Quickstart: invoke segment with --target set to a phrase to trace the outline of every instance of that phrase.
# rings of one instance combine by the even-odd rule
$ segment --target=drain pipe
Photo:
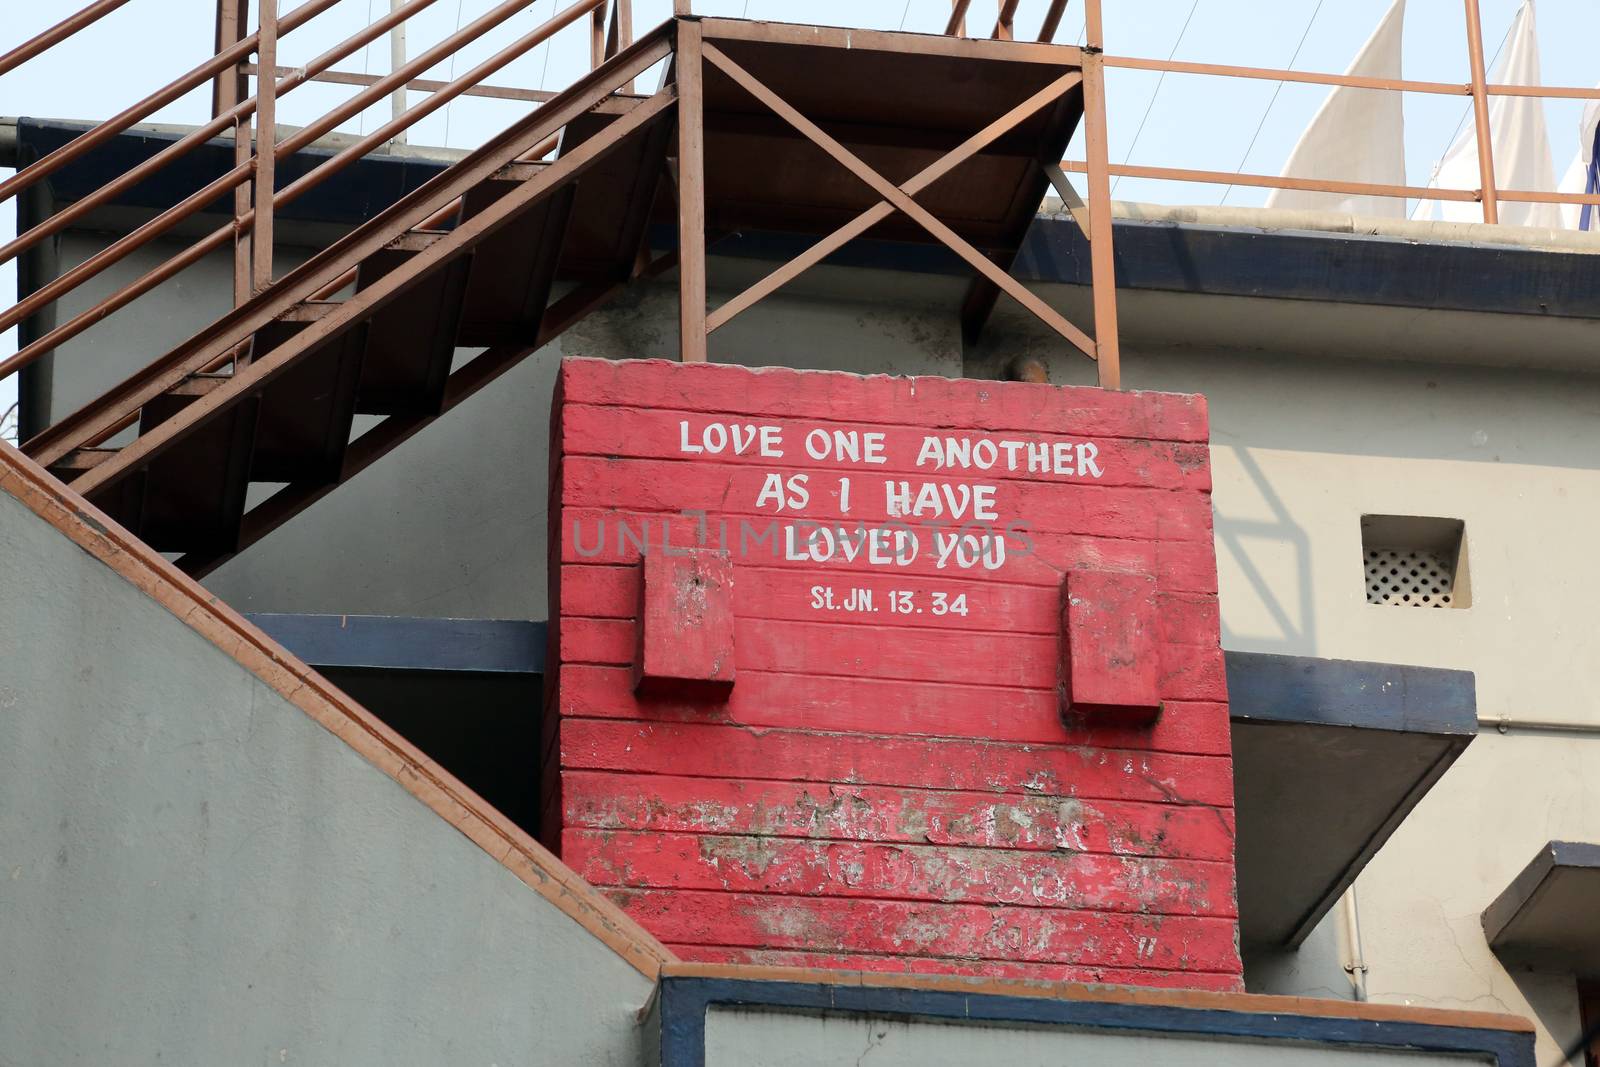
[[[1556,733],[1592,736],[1600,736],[1600,723],[1584,723],[1568,721],[1514,719],[1506,717],[1498,718],[1484,718],[1480,717],[1477,724],[1481,730],[1492,729],[1503,735],[1513,732]]]
[[[1367,984],[1368,967],[1365,960],[1355,885],[1350,885],[1343,897],[1345,919],[1347,960],[1343,967],[1352,982],[1354,999],[1358,1002],[1368,1001]]]

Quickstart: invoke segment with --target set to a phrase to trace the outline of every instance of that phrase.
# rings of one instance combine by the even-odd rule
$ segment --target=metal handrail
[[[444,83],[419,76],[519,12],[526,0],[508,0],[385,76],[334,70],[336,63],[438,0],[409,0],[299,69],[277,66],[275,41],[330,8],[338,0],[311,0],[275,19],[276,0],[261,0],[264,29],[235,39],[184,75],[0,182],[2,204],[207,81],[257,77],[257,94],[241,100],[242,90],[220,97],[214,118],[1,247],[2,264],[65,229],[215,136],[233,131],[235,166],[0,314],[0,331],[22,322],[233,190],[232,219],[100,302],[46,333],[0,364],[0,378],[27,365],[232,240],[236,245],[235,303],[270,285],[273,213],[458,96],[472,94],[541,102],[553,95],[544,91],[485,84],[489,76],[566,26],[588,16],[591,68],[625,48],[632,40],[632,0],[578,0],[466,74]],[[1433,82],[1105,55],[1099,0],[1085,0],[1085,107],[1104,113],[1103,71],[1107,67],[1471,97],[1479,126],[1480,189],[1463,190],[1154,166],[1113,165],[1106,159],[1104,122],[1088,121],[1088,159],[1063,162],[1063,168],[1089,175],[1089,199],[1109,200],[1109,176],[1124,176],[1389,197],[1482,203],[1485,221],[1497,221],[1499,201],[1600,205],[1600,195],[1496,188],[1486,120],[1488,99],[1495,96],[1600,99],[1600,89],[1490,84],[1484,75],[1477,0],[1467,0],[1471,81]],[[385,96],[408,88],[430,95],[282,189],[274,189],[275,166]],[[361,85],[351,98],[281,141],[275,141],[276,98],[312,80]],[[0,58],[0,74],[12,70],[121,7],[128,0],[98,0]],[[1018,0],[1001,0],[991,38],[1012,39]],[[1068,0],[1051,0],[1036,39],[1049,43],[1058,31]],[[946,33],[963,34],[971,0],[952,0]],[[219,7],[219,42],[243,28],[239,0],[224,0],[234,8],[226,35]],[[1096,315],[1114,322],[1114,306],[1106,306],[1096,285]],[[674,0],[674,14],[689,14],[690,0]],[[1110,270],[1110,260],[1097,266],[1096,278]]]
[[[142,276],[0,362],[0,378],[10,374],[76,336],[213,251],[270,222],[272,213],[402,132],[580,18],[605,10],[609,0],[579,0],[458,78],[438,86],[426,100],[379,127],[281,190],[272,191],[271,164],[289,157],[362,110],[515,15],[524,5],[523,0],[506,1],[382,78],[266,151],[264,145],[207,185],[35,291],[0,316],[0,331],[21,322],[254,177],[257,183],[256,203],[237,206],[232,222],[204,236]],[[300,85],[436,0],[412,0],[279,81],[261,79],[263,92],[240,103],[60,214],[65,220],[32,229],[0,250],[0,263],[71,223],[230,125],[238,129],[239,121],[283,93]],[[39,161],[54,160],[50,170],[58,169],[116,132],[102,133],[104,126],[120,122],[139,105]],[[264,237],[258,240],[251,272],[256,290],[270,285],[270,247]],[[194,88],[227,67],[214,58],[170,85]],[[334,1],[313,0],[279,23],[278,29],[299,25]],[[260,35],[252,34],[221,52],[237,66]],[[37,180],[36,164],[15,176]],[[631,38],[631,25],[619,33]]]
[[[105,16],[126,4],[130,0],[97,0],[15,48],[0,56],[0,77],[5,74],[98,21]]]
[[[28,454],[47,467],[76,447],[97,445],[137,416],[141,405],[187,374],[202,371],[250,340],[251,335],[295,303],[307,299],[390,242],[395,235],[417,227],[460,196],[463,190],[491,177],[501,167],[538,151],[537,147],[579,115],[592,109],[602,86],[609,92],[620,78],[615,70],[589,72],[549,105],[557,110],[539,109],[518,120],[447,169],[439,173],[276,280],[271,289],[252,296],[83,407],[51,424],[27,443]],[[664,23],[619,56],[616,63],[624,71],[639,73],[670,53],[671,26]]]
[[[106,120],[0,183],[0,203],[6,200],[132,126],[238,63],[255,50],[258,43],[258,34],[251,34],[218,53],[210,59],[111,118]],[[279,19],[277,27],[280,34],[288,33],[334,5],[338,0],[309,0],[305,4]]]
[[[174,206],[129,233],[73,269],[61,275],[0,316],[0,331],[10,327],[114,264],[252,177],[258,164],[247,159]],[[524,0],[504,0],[501,4],[395,71],[374,83],[275,146],[272,158],[288,158],[438,61],[448,57],[454,50],[510,18],[522,7]],[[579,4],[550,20],[563,19],[562,26],[574,21],[569,12],[602,3],[606,0],[579,0]],[[341,58],[361,45],[352,43],[364,34],[357,34],[332,50]],[[437,0],[412,0],[401,12],[412,13]],[[232,232],[243,232],[249,228],[241,213]],[[286,91],[304,83],[304,79],[291,76]]]
[[[260,94],[245,99],[88,195],[30,228],[0,249],[0,263],[7,262],[42,240],[66,228],[92,210],[106,203],[183,155],[255,114]],[[358,32],[298,69],[274,67],[285,75],[275,86],[275,97],[281,97],[308,81],[406,19],[439,0],[409,0],[406,4]],[[88,142],[78,148],[81,136],[39,162],[65,155],[55,169],[78,158],[99,142]],[[20,171],[17,177],[38,180],[33,166]],[[381,80],[375,75],[369,85]]]
[[[1482,204],[1485,223],[1498,223],[1498,201],[1600,206],[1600,194],[1498,188],[1494,178],[1492,138],[1488,123],[1487,103],[1493,96],[1590,100],[1600,99],[1600,87],[1522,86],[1486,82],[1478,0],[1465,0],[1471,80],[1464,83],[1415,81],[1137,57],[1104,55],[1105,67],[1364,88],[1385,91],[1467,96],[1472,97],[1480,175],[1480,188],[1468,190],[1321,179],[1160,166],[1109,164],[1107,170],[1113,176],[1212,184],[1223,184],[1397,198],[1475,202]],[[1063,169],[1084,173],[1090,168],[1085,160],[1063,160]],[[965,8],[964,0],[954,0],[959,10]]]
[[[591,68],[628,47],[633,39],[632,0],[579,0],[468,73],[447,83],[420,79],[420,75],[521,11],[526,0],[508,0],[383,77],[334,70],[337,63],[438,0],[408,0],[298,69],[281,68],[275,61],[277,40],[329,9],[338,0],[310,0],[279,18],[275,0],[258,0],[261,17],[256,32],[243,34],[246,0],[224,0],[218,11],[218,49],[213,56],[111,118],[100,123],[0,183],[0,204],[79,160],[166,105],[206,83],[256,76],[256,95],[218,91],[213,118],[0,247],[0,264],[12,260],[105,206],[204,143],[231,131],[236,147],[233,167],[0,313],[0,331],[24,322],[233,191],[234,201],[231,223],[207,234],[89,308],[58,325],[0,363],[0,378],[11,374],[83,332],[231,240],[235,245],[235,303],[272,284],[271,235],[273,213],[376,147],[389,142],[456,96],[472,92],[541,102],[552,93],[483,85],[484,79],[564,27],[589,16]],[[386,95],[410,87],[430,95],[283,189],[274,189],[275,166]],[[277,98],[313,80],[355,83],[363,87],[349,99],[279,142],[271,137]],[[97,0],[0,58],[1,74],[63,42],[125,4],[128,0]],[[1017,1],[1003,0],[993,36],[1010,37]],[[1057,25],[1068,0],[1051,0],[1046,27]],[[674,14],[690,14],[690,0],[674,0]],[[967,0],[953,0],[964,13]]]

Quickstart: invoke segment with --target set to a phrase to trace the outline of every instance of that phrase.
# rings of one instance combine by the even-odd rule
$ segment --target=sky
[[[1317,86],[1112,69],[1107,78],[1111,161],[1230,171],[1276,173],[1330,89]],[[1106,48],[1110,54],[1333,72],[1343,72],[1393,0],[1104,0]],[[134,0],[69,42],[0,78],[0,115],[99,120],[114,113],[211,55],[214,0]],[[949,0],[696,0],[693,9],[702,14],[888,29],[942,31]],[[1600,25],[1598,0],[1536,0],[1544,84],[1588,87],[1600,80],[1594,45]],[[1403,75],[1413,80],[1468,81],[1463,0],[1407,0]],[[1459,97],[1405,94],[1407,182],[1425,186],[1437,160],[1469,117],[1469,102]],[[524,111],[526,103],[462,97],[412,127],[411,143],[473,148]],[[580,21],[492,77],[494,84],[560,89],[588,68],[586,19]],[[300,65],[380,15],[390,0],[341,0],[330,10],[284,39],[278,62]],[[1121,178],[1113,188],[1117,199],[1173,204],[1260,205],[1268,190]],[[530,0],[529,8],[425,76],[442,80],[464,72],[572,0]],[[413,56],[495,5],[496,0],[439,0],[407,23],[409,53]],[[79,8],[83,0],[12,2],[0,24],[1,53]],[[279,102],[279,123],[302,125],[358,91],[355,87],[310,83]],[[1546,101],[1546,116],[1558,180],[1577,151],[1580,101]],[[1487,58],[1498,52],[1521,0],[1480,0]],[[201,89],[159,111],[151,121],[192,124],[209,119],[209,91]],[[338,64],[338,69],[387,73],[390,50],[382,40]],[[1022,0],[1017,17],[1018,37],[1034,37],[1049,0]],[[634,0],[636,28],[645,29],[669,15],[672,0]],[[1056,40],[1076,44],[1082,36],[1082,0],[1071,0]],[[368,132],[389,117],[387,98],[339,129]],[[971,0],[969,30],[992,27],[999,0]],[[0,307],[14,300],[16,277],[12,263],[0,267]],[[0,241],[15,234],[14,204],[0,204]],[[16,330],[0,335],[0,358],[16,350]],[[14,398],[14,381],[0,382],[0,413]],[[1068,158],[1083,158],[1080,135]]]

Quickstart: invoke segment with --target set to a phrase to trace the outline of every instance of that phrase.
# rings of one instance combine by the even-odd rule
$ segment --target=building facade
[[[188,586],[163,559],[14,449],[0,472],[0,632],[4,645],[5,940],[16,948],[0,1024],[0,1061],[68,1063],[107,1048],[116,1061],[497,1062],[830,1062],[867,1049],[892,1062],[1008,1060],[1065,1053],[1151,1062],[1282,1062],[1348,1044],[1377,1059],[1420,1048],[1439,1061],[1560,1062],[1596,1023],[1600,908],[1592,843],[1600,840],[1600,724],[1587,619],[1596,577],[1586,519],[1600,498],[1591,424],[1600,403],[1593,362],[1600,245],[1577,237],[1498,227],[1367,227],[1299,212],[1165,213],[1125,205],[1114,224],[1123,386],[1205,398],[1216,601],[1214,632],[1225,654],[1238,843],[1236,958],[1250,996],[1049,988],[1058,980],[1238,990],[1238,966],[1220,983],[1141,977],[1138,966],[1055,976],[974,963],[940,979],[892,964],[859,981],[790,968],[851,966],[776,937],[760,951],[685,953],[682,937],[604,885],[632,846],[602,830],[551,832],[549,790],[566,757],[547,740],[561,708],[545,682],[569,660],[560,626],[563,490],[551,419],[564,360],[679,360],[679,282],[644,276],[385,456]],[[956,316],[972,272],[945,250],[859,241],[710,335],[712,363],[999,383],[993,389],[1095,385],[1095,367],[1005,296],[976,340]],[[21,377],[24,438],[41,432],[232,309],[233,259],[225,250],[201,259],[112,322],[63,343]],[[1061,210],[1031,219],[1013,273],[1070,321],[1092,320],[1091,241]],[[153,215],[174,190],[142,186],[29,253],[18,289],[39,289]],[[19,231],[61,210],[176,136],[136,130],[53,178],[48,194],[20,204]],[[328,194],[279,219],[274,257],[281,274],[386,207]],[[783,235],[751,229],[711,242],[707,306],[718,307],[794,254]],[[443,172],[446,162],[399,152],[356,162],[349,183],[394,198]],[[26,327],[37,338],[166,256],[145,249]],[[18,158],[37,159],[75,132],[55,122],[18,122]],[[670,252],[677,237],[661,224],[646,229],[647,250]],[[224,168],[231,148],[211,145],[205,167]],[[457,370],[484,345],[459,346]]]

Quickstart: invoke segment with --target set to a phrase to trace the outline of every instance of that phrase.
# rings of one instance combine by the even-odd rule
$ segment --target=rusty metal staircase
[[[1074,210],[1094,246],[1096,337],[1075,326],[1008,275],[1044,190],[1067,183],[1056,163],[1082,118],[1103,149],[1103,114],[1093,54],[1069,46],[677,17],[632,43],[596,40],[593,70],[528,116],[293,270],[274,280],[256,261],[255,296],[24,445],[29,456],[190,574],[201,576],[277,528],[560,334],[640,277],[679,266],[680,357],[704,360],[709,333],[858,236],[943,247],[975,271],[962,321],[974,336],[998,293],[1007,293],[1101,366],[1102,382],[1115,385],[1116,353],[1109,213]],[[235,265],[241,262],[237,231],[253,227],[255,255],[270,246],[271,206],[296,196],[305,179],[275,191],[270,161],[306,140],[302,132],[275,144],[87,263],[100,270],[130,246],[235,187]],[[814,237],[810,248],[709,313],[706,306],[706,236],[747,227]],[[137,296],[228,239],[224,227],[129,287]],[[104,316],[98,307],[25,348],[9,364],[24,362]],[[652,260],[648,232],[653,217],[677,217],[678,248]],[[583,0],[502,54],[522,52],[579,12],[604,12],[605,0]],[[3,316],[13,319],[86,269],[78,267]],[[631,92],[639,77],[665,62],[661,87],[649,96]],[[254,166],[255,208],[237,186]],[[365,96],[387,92],[404,70],[367,88]],[[352,438],[359,416],[379,419]]]
[[[648,98],[620,92],[671,52],[669,23],[622,52],[526,118],[90,405],[28,441],[25,451],[158,551],[181,554],[180,566],[202,574],[275,528],[536,350],[652,266],[644,258],[646,226],[665,166],[676,94],[670,84]],[[246,512],[250,483],[282,483],[276,492]],[[385,418],[353,441],[350,432],[358,414]],[[525,162],[552,138],[560,138],[553,162]],[[138,435],[120,448],[97,444],[130,425]],[[458,347],[484,350],[453,369]],[[559,277],[566,291],[552,302]]]

